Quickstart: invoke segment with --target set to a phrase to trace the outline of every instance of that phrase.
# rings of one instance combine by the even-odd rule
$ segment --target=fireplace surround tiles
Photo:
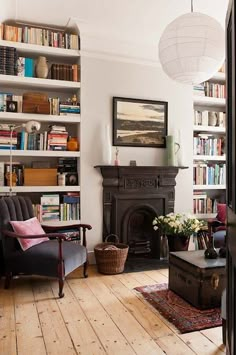
[[[157,232],[153,230],[152,221],[155,216],[166,214],[174,211],[176,176],[180,167],[160,166],[108,166],[100,165],[95,167],[100,169],[103,179],[103,240],[108,234],[113,233],[118,235],[120,242],[128,244],[130,248],[130,254],[139,255],[146,255],[160,259],[160,237]]]

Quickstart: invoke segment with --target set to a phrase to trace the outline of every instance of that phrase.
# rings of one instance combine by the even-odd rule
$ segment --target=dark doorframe
[[[227,157],[227,260],[226,264],[227,272],[226,302],[227,302],[226,308],[227,312],[226,319],[227,320],[226,341],[227,354],[232,355],[236,354],[236,294],[235,290],[236,276],[236,179],[236,134],[235,111],[235,86],[236,82],[235,77],[235,24],[235,0],[231,0],[229,5],[226,20],[226,65],[227,71],[226,75],[227,93]]]

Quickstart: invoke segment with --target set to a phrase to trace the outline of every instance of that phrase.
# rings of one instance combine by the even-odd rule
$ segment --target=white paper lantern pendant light
[[[159,46],[159,58],[164,72],[171,78],[179,82],[190,84],[198,84],[210,78],[220,67],[223,63],[225,54],[225,36],[224,31],[220,23],[213,18],[207,15],[193,11],[193,0],[191,0],[191,12],[183,15],[177,18],[166,27],[160,39]]]

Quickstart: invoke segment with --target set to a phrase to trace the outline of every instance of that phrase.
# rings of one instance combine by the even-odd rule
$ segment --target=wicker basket
[[[105,274],[115,274],[122,273],[124,270],[125,260],[126,262],[129,247],[125,244],[119,242],[119,237],[113,234],[109,234],[106,238],[104,243],[101,243],[95,246],[94,250],[97,267],[99,272]],[[109,237],[114,237],[116,241],[114,242],[108,242]],[[105,249],[110,246],[115,246],[119,249],[112,249],[114,250]]]

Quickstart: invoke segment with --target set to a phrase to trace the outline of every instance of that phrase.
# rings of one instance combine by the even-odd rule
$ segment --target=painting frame
[[[155,100],[131,98],[119,97],[113,97],[113,146],[149,147],[162,148],[166,148],[166,141],[168,122],[168,102]]]

